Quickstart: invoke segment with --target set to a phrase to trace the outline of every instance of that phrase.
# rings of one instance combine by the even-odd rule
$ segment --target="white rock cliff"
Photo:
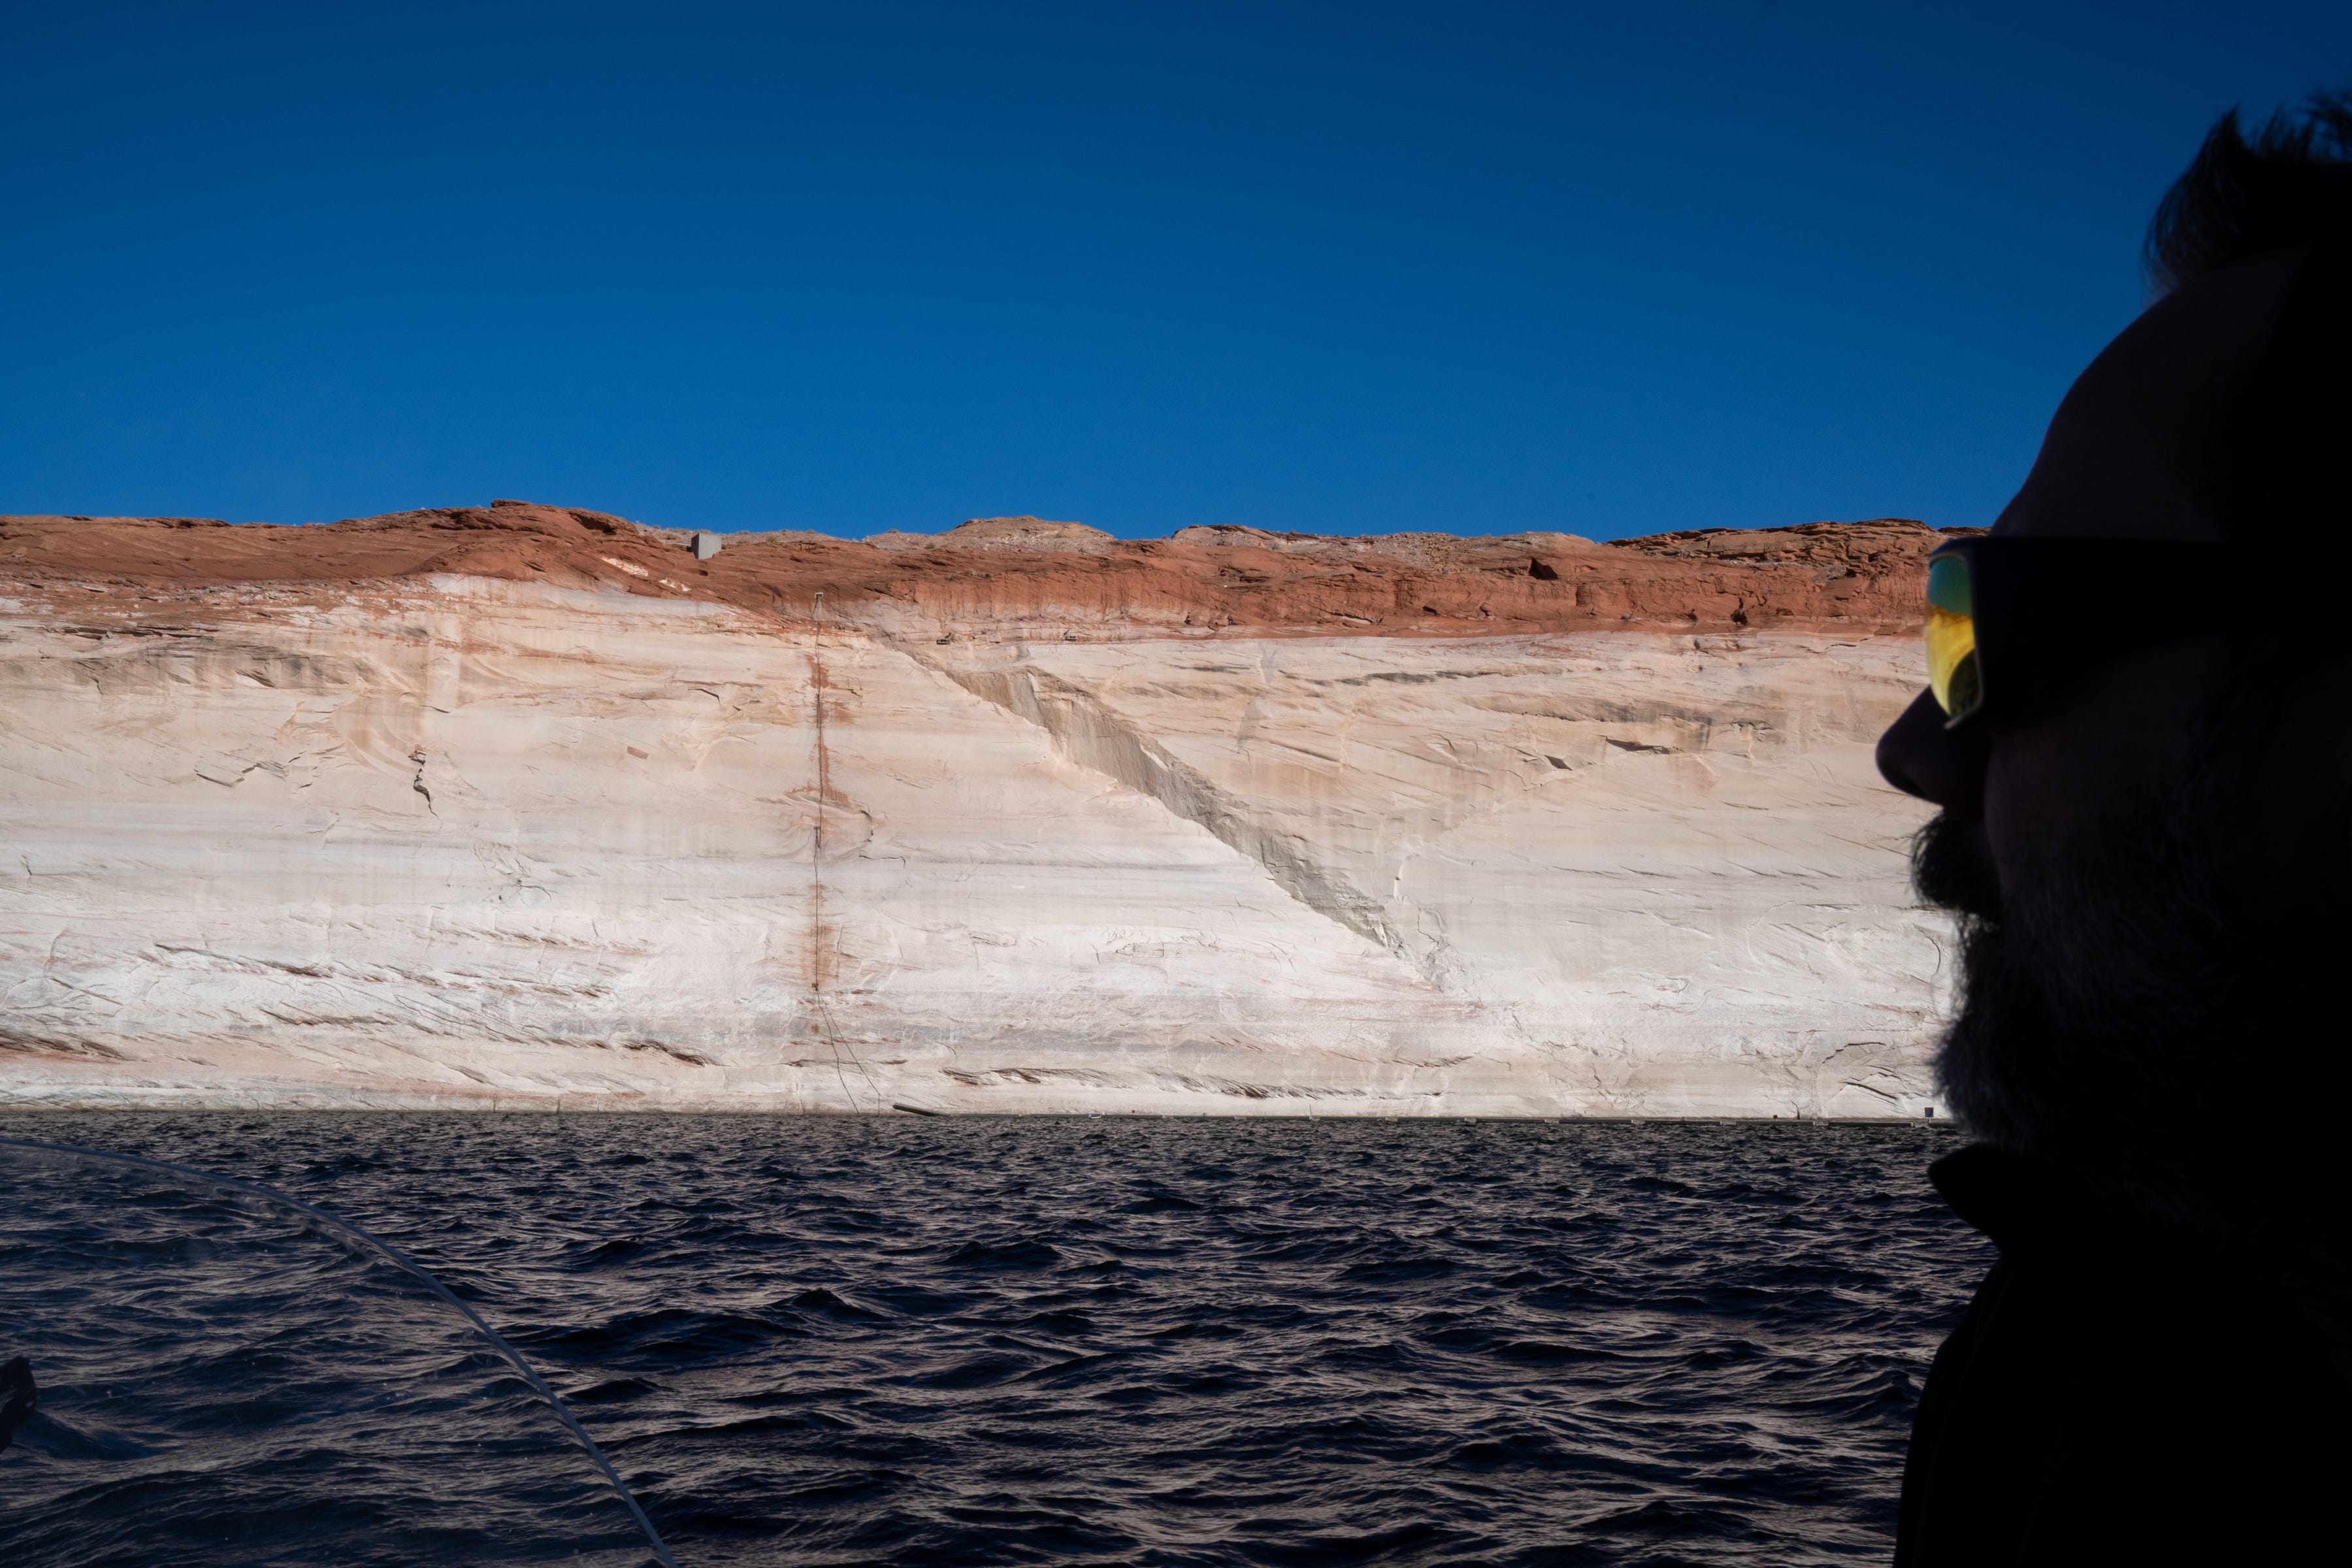
[[[412,1107],[1163,1113],[1919,1117],[1932,1101],[1925,1068],[1944,984],[1946,928],[1906,893],[1902,849],[1924,812],[1875,778],[1870,746],[1921,680],[1914,640],[1874,628],[1670,630],[1641,625],[1407,636],[1133,626],[1116,636],[873,614],[845,626],[668,592],[442,573],[384,580],[152,592],[47,583],[0,607],[0,1104],[22,1107]]]

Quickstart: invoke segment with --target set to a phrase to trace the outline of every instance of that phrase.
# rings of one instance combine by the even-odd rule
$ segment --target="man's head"
[[[2339,973],[2352,927],[2352,660],[2327,584],[2352,533],[2352,99],[2320,99],[2302,120],[2274,121],[2249,143],[2226,117],[2161,206],[2149,242],[2150,275],[2164,295],[2092,363],[2063,402],[2028,479],[1996,523],[1995,537],[2164,540],[2277,547],[2274,571],[2212,584],[2215,595],[2263,596],[2252,630],[2196,630],[2119,647],[2055,646],[1979,716],[1952,730],[1925,693],[1880,741],[1880,767],[1890,782],[1943,808],[1920,840],[1915,870],[1922,896],[1961,915],[1963,1005],[1938,1063],[1947,1098],[1981,1137],[2087,1170],[2125,1168],[2142,1194],[2175,1208],[2181,1191],[2237,1183],[2213,1164],[2250,1117],[2292,1111],[2352,1079]]]

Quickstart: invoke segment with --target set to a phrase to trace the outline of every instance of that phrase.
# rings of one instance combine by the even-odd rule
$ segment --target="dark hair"
[[[2276,113],[2248,140],[2234,109],[2221,117],[2209,132],[2197,156],[2160,202],[2145,244],[2146,263],[2151,284],[2163,292],[2233,263],[2292,247],[2340,245],[2352,238],[2352,89],[2314,93],[2297,114]]]
[[[2248,139],[2234,109],[2215,123],[2191,163],[2162,199],[2151,225],[2144,251],[2149,280],[2158,292],[2170,291],[2239,263],[2294,248],[2309,252],[2245,395],[2213,434],[2206,468],[2211,500],[2230,533],[2242,537],[2339,539],[2352,528],[2352,467],[2343,432],[2352,426],[2352,89],[2312,94],[2298,112],[2275,114]]]

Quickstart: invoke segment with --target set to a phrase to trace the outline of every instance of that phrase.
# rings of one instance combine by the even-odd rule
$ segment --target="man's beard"
[[[2186,770],[2149,775],[2125,799],[2106,803],[2044,863],[2003,889],[1979,826],[1938,815],[1914,843],[1914,882],[1922,899],[1958,916],[1961,1007],[1942,1045],[1937,1072],[1945,1099],[1978,1138],[2070,1170],[2155,1221],[2210,1232],[2228,1229],[2247,1202],[2263,1205],[2307,1183],[2331,1141],[2317,1130],[2338,1112],[2344,1001],[2332,991],[2344,954],[2320,952],[2325,937],[2266,907],[2231,850],[2252,810],[2253,755],[2242,711],[2209,715]]]

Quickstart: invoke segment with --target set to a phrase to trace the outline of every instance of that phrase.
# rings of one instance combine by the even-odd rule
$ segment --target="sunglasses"
[[[1986,536],[1948,542],[1928,558],[1926,635],[1930,689],[1951,730],[1983,713],[1990,698],[2008,703],[2055,683],[2065,673],[2130,645],[2200,633],[2231,620],[2257,618],[2253,595],[2226,593],[2221,584],[2251,565],[2246,551],[2219,543],[2059,538],[2011,539]]]

